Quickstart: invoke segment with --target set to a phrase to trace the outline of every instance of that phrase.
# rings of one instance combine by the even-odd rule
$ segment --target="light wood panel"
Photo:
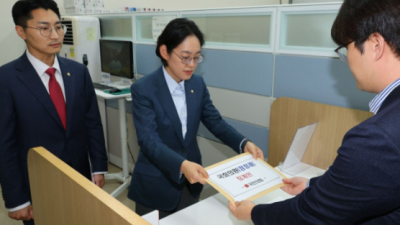
[[[365,111],[346,108],[324,104],[284,97],[281,97],[274,101],[271,108],[270,128],[268,154],[268,163],[273,166],[277,166],[279,162],[283,162],[298,128],[318,122],[316,129],[304,155],[303,162],[322,169],[327,169],[333,162],[337,155],[337,151],[341,144],[343,138],[346,132],[356,125],[365,120],[373,115],[372,113]]]
[[[120,202],[88,180],[69,166],[42,147],[38,147],[30,150],[28,154],[28,164],[34,214],[36,224],[45,225],[60,225],[83,224],[88,225],[92,224],[99,225],[108,225],[112,224],[125,225],[133,224],[138,225],[150,225],[150,224]]]

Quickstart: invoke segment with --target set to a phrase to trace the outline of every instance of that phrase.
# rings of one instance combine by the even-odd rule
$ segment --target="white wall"
[[[59,8],[61,16],[62,15],[64,15],[65,14],[64,1],[65,0],[54,0],[57,4]]]
[[[25,48],[25,43],[18,36],[15,31],[15,26],[12,19],[12,15],[11,10],[13,5],[15,1],[1,1],[0,6],[0,43],[0,47],[2,54],[0,54],[0,66],[19,57],[24,52]]]
[[[139,0],[104,0],[105,8],[108,9],[115,9],[119,7],[142,7],[158,8],[168,10],[198,9],[212,8],[231,7],[241,7],[250,6],[265,5],[278,4],[282,1],[283,4],[288,3],[288,0],[170,0],[166,1],[154,0],[145,0],[147,1]]]

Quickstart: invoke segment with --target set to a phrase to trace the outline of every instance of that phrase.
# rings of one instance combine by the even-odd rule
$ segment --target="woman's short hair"
[[[160,51],[160,46],[165,45],[167,49],[168,54],[171,54],[173,49],[182,43],[187,37],[192,35],[197,37],[200,43],[200,47],[204,45],[204,38],[202,33],[194,22],[186,18],[178,18],[169,22],[161,34],[158,38],[157,43],[156,54],[161,60],[164,66],[168,65],[166,60],[161,56]]]

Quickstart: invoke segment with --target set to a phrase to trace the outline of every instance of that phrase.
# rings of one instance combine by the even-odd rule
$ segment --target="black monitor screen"
[[[112,76],[116,76],[124,78],[133,79],[133,49],[131,41],[124,41],[108,40],[100,39],[100,53],[102,72],[106,72],[111,74]]]

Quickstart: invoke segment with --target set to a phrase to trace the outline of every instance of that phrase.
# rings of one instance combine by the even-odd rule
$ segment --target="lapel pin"
[[[72,74],[68,73],[67,72],[67,76],[70,76]]]
[[[194,90],[191,90],[192,95],[194,92]]]

